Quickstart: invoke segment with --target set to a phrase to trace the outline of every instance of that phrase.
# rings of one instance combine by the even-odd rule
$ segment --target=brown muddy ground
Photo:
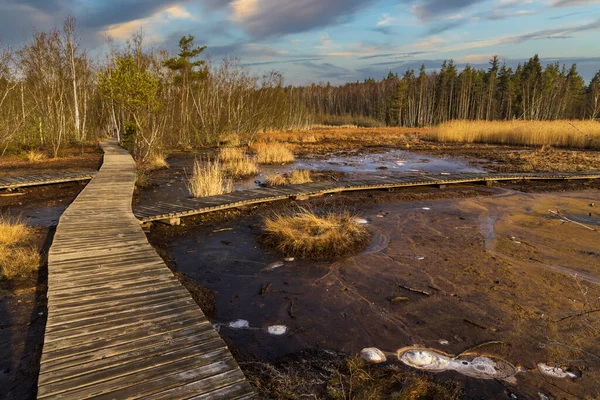
[[[91,170],[98,170],[102,161],[103,154],[99,147],[86,145],[82,147],[81,146],[62,149],[58,159],[46,158],[40,161],[34,162],[29,162],[24,156],[12,155],[8,155],[0,157],[0,177],[19,176],[42,174],[50,174],[53,172],[85,172]]]
[[[39,227],[36,230],[36,242],[42,255],[40,269],[30,276],[8,280],[0,278],[0,398],[17,400],[26,399],[36,399],[37,384],[47,316],[47,260],[45,256],[50,246],[55,230]]]
[[[47,261],[45,256],[51,244],[55,226],[64,210],[75,199],[86,183],[68,183],[17,189],[17,191],[0,193],[0,214],[11,216],[20,216],[31,226],[35,227],[37,247],[42,255],[39,271],[27,277],[11,279],[0,279],[0,398],[20,400],[36,398],[39,364],[43,343],[47,314]]]
[[[529,371],[517,375],[517,384],[468,378],[449,371],[435,378],[459,382],[467,398],[505,398],[512,392],[520,398],[539,398],[538,392],[556,398],[595,398],[600,396],[600,345],[597,340],[600,324],[597,316],[600,275],[600,195],[596,184],[580,184],[577,192],[549,193],[526,193],[512,190],[510,185],[500,188],[459,187],[446,190],[421,189],[390,193],[378,192],[329,196],[303,204],[318,209],[349,209],[368,220],[373,239],[367,251],[333,263],[297,260],[271,270],[272,263],[282,261],[283,256],[261,248],[257,241],[262,215],[270,209],[286,209],[288,202],[185,220],[182,227],[156,227],[149,237],[162,251],[174,270],[184,274],[191,282],[214,291],[212,320],[220,326],[221,334],[236,348],[247,374],[256,379],[255,363],[277,367],[283,359],[297,358],[300,369],[315,365],[314,355],[303,359],[303,354],[321,349],[335,353],[356,354],[361,348],[374,346],[390,352],[413,343],[455,354],[486,342],[498,342],[494,353]],[[574,381],[546,377],[535,371],[539,362],[561,365],[582,373],[582,377]],[[266,327],[278,323],[288,326],[289,334],[278,337],[267,334]],[[249,321],[250,329],[231,329],[226,324],[239,318]],[[548,211],[558,209],[567,217],[595,230],[569,222],[565,223]],[[540,191],[570,188],[563,184],[537,185]],[[328,380],[324,380],[319,398],[331,397]]]

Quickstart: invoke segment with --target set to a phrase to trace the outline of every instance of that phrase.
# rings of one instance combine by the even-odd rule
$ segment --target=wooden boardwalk
[[[171,203],[159,202],[151,206],[135,206],[135,216],[142,222],[147,222],[165,220],[176,220],[177,218],[243,206],[252,204],[269,202],[291,198],[301,198],[348,191],[403,188],[408,187],[470,183],[484,183],[498,181],[533,180],[584,180],[600,178],[600,171],[590,173],[555,173],[507,174],[483,173],[473,173],[442,175],[412,175],[403,177],[344,182],[325,182],[280,186],[269,188],[264,188],[235,192],[228,194],[197,199],[189,198],[180,200],[175,204]]]
[[[0,189],[11,189],[43,185],[91,180],[97,172],[95,171],[89,171],[87,172],[67,172],[48,174],[41,174],[0,178]]]
[[[61,217],[49,254],[48,315],[38,386],[38,399],[86,399],[90,398],[109,399],[245,399],[253,397],[253,391],[224,342],[185,289],[181,286],[149,243],[130,208],[135,178],[135,165],[130,155],[112,140],[102,144],[105,154],[103,167]]]

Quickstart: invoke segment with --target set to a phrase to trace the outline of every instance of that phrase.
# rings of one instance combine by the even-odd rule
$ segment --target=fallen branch
[[[399,287],[409,291],[429,296],[432,294],[429,292],[417,289],[412,288],[399,284],[398,285]]]
[[[560,218],[563,223],[569,222],[583,227],[589,230],[598,232],[596,229],[579,222],[570,219],[560,212],[561,211],[557,209],[555,210],[549,210],[549,212],[555,215]]]

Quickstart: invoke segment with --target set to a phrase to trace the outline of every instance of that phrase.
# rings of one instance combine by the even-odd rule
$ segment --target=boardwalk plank
[[[227,387],[246,396],[253,396],[253,391],[223,341],[189,294],[176,279],[148,242],[131,210],[131,202],[135,178],[135,165],[130,155],[112,140],[101,144],[105,152],[104,165],[61,217],[48,258],[48,317],[38,385],[38,398],[83,399],[105,395],[112,399],[133,398],[162,393],[169,399],[182,399],[206,394]],[[163,204],[147,209],[168,213],[185,212],[188,206]],[[198,384],[194,392],[171,390],[193,383]],[[11,179],[10,184],[25,184],[29,179]],[[34,176],[39,181],[56,177]],[[240,201],[238,195],[223,199]],[[78,178],[76,174],[61,179]]]

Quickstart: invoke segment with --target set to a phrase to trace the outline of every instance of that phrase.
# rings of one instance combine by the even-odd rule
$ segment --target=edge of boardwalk
[[[253,391],[226,345],[187,291],[176,279],[149,243],[132,211],[131,202],[135,180],[135,164],[131,156],[112,139],[101,144],[105,154],[101,169],[61,217],[49,252],[48,267],[48,315],[38,385],[38,399],[63,398],[72,399],[101,398],[118,399],[133,398],[166,399],[244,399],[253,397]]]

